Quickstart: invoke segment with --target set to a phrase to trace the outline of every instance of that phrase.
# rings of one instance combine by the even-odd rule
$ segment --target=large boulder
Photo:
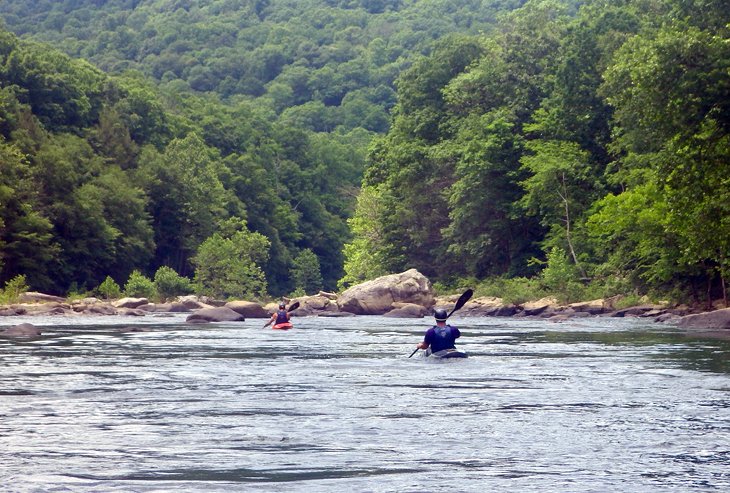
[[[588,313],[592,315],[596,315],[604,313],[610,311],[613,307],[603,299],[597,299],[595,300],[580,302],[573,303],[568,305],[568,307],[573,309],[576,312],[583,312]]]
[[[247,318],[269,318],[270,315],[264,307],[257,303],[248,301],[230,301],[225,304],[225,306],[233,310]]]
[[[295,302],[299,302],[299,307],[291,313],[297,316],[315,316],[323,313],[338,312],[339,308],[336,302],[329,297],[320,294],[316,295],[298,297],[291,300],[287,306],[291,306]],[[276,308],[273,309],[271,313],[275,312]]]
[[[138,309],[148,312],[159,313],[180,313],[191,312],[192,310],[184,304],[180,302],[171,302],[167,303],[151,303],[144,305],[139,306]]]
[[[119,299],[113,302],[112,305],[118,308],[138,308],[143,305],[149,304],[149,300],[146,298],[140,298],[127,297]]]
[[[463,317],[470,316],[513,316],[519,311],[516,305],[509,303],[505,304],[501,298],[491,297],[474,298],[467,302],[464,306],[458,313]],[[453,309],[453,305],[448,309],[449,304],[443,305],[439,304],[449,311]]]
[[[411,269],[403,273],[384,276],[349,288],[339,297],[337,303],[341,310],[359,315],[381,315],[390,311],[394,308],[396,303],[411,303],[430,308],[434,303],[434,296],[431,281],[415,269]]]
[[[730,329],[730,308],[726,308],[704,313],[694,314],[681,317],[677,322],[677,325],[682,328],[703,329]]]
[[[190,310],[197,310],[205,308],[210,308],[214,306],[214,305],[205,302],[207,300],[202,300],[198,297],[193,295],[189,295],[187,296],[180,296],[176,301],[182,304]]]
[[[610,316],[617,317],[641,317],[650,312],[663,308],[663,305],[636,305],[638,306],[627,307],[629,308],[620,309],[610,313]]]
[[[23,315],[27,313],[27,308],[23,306],[19,305],[12,305],[8,306],[0,307],[0,316],[10,316]]]
[[[19,301],[22,303],[32,303],[55,302],[62,303],[66,299],[61,297],[47,294],[36,292],[25,292],[19,295]]]
[[[545,297],[539,300],[527,302],[522,305],[523,314],[526,316],[536,316],[541,315],[545,312],[552,309],[553,310],[558,306],[558,302],[556,298],[552,297]]]

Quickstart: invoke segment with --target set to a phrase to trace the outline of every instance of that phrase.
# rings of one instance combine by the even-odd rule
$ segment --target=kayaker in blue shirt
[[[448,316],[446,311],[442,309],[438,309],[434,312],[436,323],[437,324],[426,331],[423,341],[416,346],[420,349],[426,349],[430,347],[433,354],[443,350],[450,349],[455,349],[455,340],[461,336],[460,331],[455,327],[446,324],[446,320]]]
[[[278,311],[272,314],[271,318],[268,323],[263,326],[265,327],[273,323],[272,328],[277,329],[288,329],[292,327],[290,320],[289,314],[286,309],[286,305],[280,302]]]

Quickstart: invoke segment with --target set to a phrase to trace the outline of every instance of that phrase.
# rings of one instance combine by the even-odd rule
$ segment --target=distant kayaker
[[[455,349],[455,340],[461,336],[460,331],[455,327],[446,324],[446,320],[448,316],[447,312],[442,309],[437,309],[434,313],[436,325],[428,329],[425,334],[423,341],[417,345],[417,349],[426,349],[430,347],[433,354],[448,349]]]
[[[289,314],[284,303],[280,303],[277,312],[273,313],[268,323],[264,325],[264,328],[269,325],[273,323],[272,328],[277,329],[288,329],[292,327],[290,320]]]

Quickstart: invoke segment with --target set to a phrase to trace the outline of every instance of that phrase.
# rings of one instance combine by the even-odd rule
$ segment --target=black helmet
[[[441,322],[445,321],[448,317],[446,310],[442,309],[437,309],[434,311],[434,315],[437,322]]]

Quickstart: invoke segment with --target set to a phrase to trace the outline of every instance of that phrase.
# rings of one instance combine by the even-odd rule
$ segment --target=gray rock
[[[23,303],[50,302],[56,302],[60,303],[65,301],[65,298],[57,296],[36,292],[26,292],[19,295],[19,301]]]
[[[114,302],[113,305],[118,308],[137,308],[150,302],[147,298],[137,298],[125,297],[127,298],[122,298]]]
[[[8,337],[33,337],[41,335],[41,330],[33,325],[28,323],[23,323],[18,325],[12,326],[6,329],[0,333],[0,335]]]
[[[410,303],[405,304],[401,304],[394,309],[384,314],[385,317],[400,318],[422,318],[428,314],[432,311],[422,306]]]
[[[381,315],[392,310],[395,303],[411,303],[430,308],[434,303],[434,296],[431,281],[415,269],[411,269],[405,272],[381,277],[349,288],[338,298],[337,303],[341,310],[361,315]]]
[[[702,313],[689,315],[681,317],[677,322],[677,325],[682,328],[718,329],[730,329],[730,308],[723,309]]]
[[[244,316],[246,318],[269,318],[269,313],[264,307],[257,303],[248,301],[232,301],[225,304],[225,306]]]
[[[245,317],[244,316],[229,308],[225,307],[213,307],[211,308],[204,308],[193,313],[187,317],[186,321],[191,322],[197,321],[218,322],[245,321]]]

